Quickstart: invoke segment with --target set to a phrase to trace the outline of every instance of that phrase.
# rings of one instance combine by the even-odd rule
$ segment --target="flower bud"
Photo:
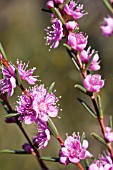
[[[2,54],[0,52],[0,60],[4,59],[3,58]]]
[[[22,147],[26,152],[31,153],[33,152],[33,148],[27,143],[26,143],[22,145]]]
[[[54,6],[54,2],[51,0],[49,1],[48,1],[46,5],[48,7],[46,8],[52,9]]]
[[[66,28],[70,31],[75,30],[78,26],[78,24],[74,21],[70,21],[66,23]]]
[[[16,123],[16,118],[14,117],[9,117],[11,118],[6,118],[5,121],[7,123]]]
[[[65,0],[55,0],[55,3],[58,4],[63,4]]]

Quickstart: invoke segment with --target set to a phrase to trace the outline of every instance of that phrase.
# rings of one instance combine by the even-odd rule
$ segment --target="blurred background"
[[[50,18],[49,14],[42,12],[40,8],[45,8],[46,0],[18,0],[0,0],[0,41],[2,44],[8,57],[8,60],[16,63],[17,58],[25,62],[31,61],[29,67],[38,67],[34,74],[40,76],[40,78],[47,88],[52,82],[56,82],[55,87],[57,96],[62,96],[60,103],[60,108],[62,108],[62,112],[58,113],[61,119],[55,119],[54,122],[58,129],[62,138],[65,139],[65,135],[67,132],[70,136],[74,131],[81,133],[85,131],[90,144],[89,149],[96,157],[100,151],[102,154],[102,146],[91,136],[91,132],[96,132],[100,133],[100,128],[99,128],[97,120],[92,117],[81,105],[77,100],[77,96],[90,103],[90,100],[86,96],[82,94],[73,86],[77,83],[82,84],[82,79],[78,72],[76,71],[74,66],[61,44],[58,49],[54,49],[49,52],[49,47],[45,46],[45,42],[44,38],[46,35],[44,30],[50,23]],[[105,120],[107,126],[108,115],[113,113],[112,109],[113,109],[112,99],[113,97],[113,55],[113,37],[107,38],[102,37],[101,34],[100,25],[103,19],[103,17],[108,16],[109,12],[102,3],[101,0],[84,0],[86,1],[80,0],[80,3],[84,3],[84,9],[89,13],[85,17],[79,20],[80,29],[84,32],[89,36],[89,40],[88,45],[97,51],[99,51],[102,69],[100,72],[105,80],[105,88],[101,92],[103,109],[106,114]],[[0,149],[21,149],[22,144],[26,142],[19,129],[15,124],[6,124],[4,121],[5,112],[1,105],[0,110]],[[0,154],[0,170],[31,170],[29,169],[36,170],[40,169],[36,161],[33,156],[29,155],[29,156],[24,155],[20,156],[16,155]],[[47,147],[43,150],[41,150],[41,155],[45,156],[49,156],[58,157],[60,146],[58,142],[53,138],[52,139]],[[57,163],[53,163],[45,162],[52,170],[66,170],[70,169],[73,170],[77,169],[74,165],[70,165],[66,167]],[[36,132],[36,128],[34,125],[30,126],[24,126],[31,139]],[[15,107],[16,96],[21,94],[20,90],[16,88],[15,95],[9,100],[13,107]]]

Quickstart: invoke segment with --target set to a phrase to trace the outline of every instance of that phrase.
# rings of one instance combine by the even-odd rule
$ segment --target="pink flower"
[[[98,74],[94,74],[96,75],[87,75],[86,79],[85,77],[83,84],[84,82],[84,87],[90,92],[99,92],[100,91],[100,87],[101,89],[104,85],[104,80],[101,80],[101,76]]]
[[[82,18],[85,14],[83,10],[83,5],[77,5],[77,3],[76,3],[72,0],[68,3],[70,4],[65,4],[64,8],[64,12],[68,15],[69,15],[74,18],[74,20]]]
[[[111,36],[113,33],[113,18],[111,16],[107,16],[109,17],[104,18],[104,20],[100,28],[101,28],[102,32],[103,35],[106,36]]]
[[[50,45],[50,48],[57,48],[59,44],[59,42],[62,38],[63,37],[63,33],[62,22],[56,18],[52,18],[52,27],[46,27],[48,28],[44,30],[47,32],[46,43],[46,45]]]
[[[108,127],[105,128],[106,132],[105,135],[105,139],[109,142],[113,142],[113,133],[112,128]]]
[[[78,23],[74,21],[68,21],[66,24],[66,26],[67,30],[71,31],[76,29],[77,27],[78,29]]]
[[[100,69],[100,65],[98,64],[101,63],[97,60],[99,60],[99,56],[96,52],[95,54],[95,50],[92,50],[91,54],[90,51],[91,47],[90,47],[86,50],[88,51],[84,50],[80,52],[80,57],[81,61],[85,63],[86,64],[87,64],[92,56],[92,54],[93,56],[94,54],[93,59],[88,69],[89,70],[91,70],[95,71]]]
[[[18,114],[19,112],[20,114],[19,120],[21,121],[25,121],[25,124],[30,124],[37,120],[37,118],[41,119],[43,121],[48,121],[49,116],[52,117],[56,117],[58,114],[58,109],[56,105],[57,101],[58,103],[58,98],[52,93],[49,94],[47,90],[47,89],[44,88],[44,85],[39,85],[41,86],[35,86],[31,89],[27,90],[27,91],[30,96],[30,98],[28,97],[24,94],[23,95],[19,97],[18,105],[16,106]]]
[[[14,88],[16,88],[16,84],[15,71],[15,67],[14,66],[10,64],[7,70],[7,68],[2,68],[2,73],[4,78],[1,80],[0,81],[1,86],[0,89],[1,93],[8,93],[8,97],[11,97],[12,96],[14,92]]]
[[[35,67],[31,69],[27,70],[26,69],[28,68],[28,64],[24,64],[26,63],[22,64],[22,61],[17,60],[18,70],[20,76],[22,80],[24,80],[29,84],[33,84],[31,85],[35,84],[35,83],[37,80],[37,76],[32,76],[33,73],[36,68]]]
[[[85,50],[83,49],[86,47],[87,43],[87,38],[89,37],[85,37],[81,32],[79,33],[74,34],[76,33],[69,33],[68,38],[67,44],[73,49],[79,51]]]
[[[38,128],[37,126],[38,134],[37,135],[33,137],[33,142],[36,147],[38,147],[38,149],[45,148],[47,146],[48,142],[50,139],[50,132],[48,128],[47,123],[42,121],[38,119],[37,118],[36,124],[37,122]]]
[[[66,165],[70,162],[75,163],[75,164],[79,162],[79,161],[88,157],[92,157],[92,155],[86,150],[88,146],[88,142],[87,140],[83,140],[83,142],[81,145],[80,141],[80,137],[78,132],[77,136],[74,132],[72,135],[73,136],[67,136],[67,138],[64,143],[64,147],[63,145],[60,151],[60,162],[65,165]]]
[[[112,170],[113,168],[113,164],[112,159],[109,152],[108,153],[104,152],[104,155],[99,156],[99,159],[94,161],[89,167],[88,170]]]

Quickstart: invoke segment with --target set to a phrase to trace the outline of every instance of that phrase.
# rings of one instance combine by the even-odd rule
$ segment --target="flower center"
[[[91,83],[94,84],[98,85],[99,83],[99,78],[97,77],[92,77],[91,79]]]
[[[43,102],[41,102],[39,106],[40,110],[42,111],[46,111],[47,109],[47,105]]]
[[[71,155],[73,158],[76,154],[76,151],[77,150],[73,149],[71,151]]]

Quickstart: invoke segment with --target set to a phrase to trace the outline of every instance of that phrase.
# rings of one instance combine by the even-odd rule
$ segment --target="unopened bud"
[[[3,58],[2,54],[0,52],[0,60],[4,59]]]
[[[26,152],[31,153],[33,152],[33,148],[27,143],[26,143],[22,145],[22,147]]]
[[[74,21],[70,21],[66,23],[66,26],[67,30],[71,31],[76,29],[78,26],[78,24]]]
[[[46,8],[52,9],[54,6],[54,2],[51,0],[49,1],[48,1],[46,5],[48,7]]]
[[[55,0],[55,3],[58,4],[63,4],[65,0]]]

